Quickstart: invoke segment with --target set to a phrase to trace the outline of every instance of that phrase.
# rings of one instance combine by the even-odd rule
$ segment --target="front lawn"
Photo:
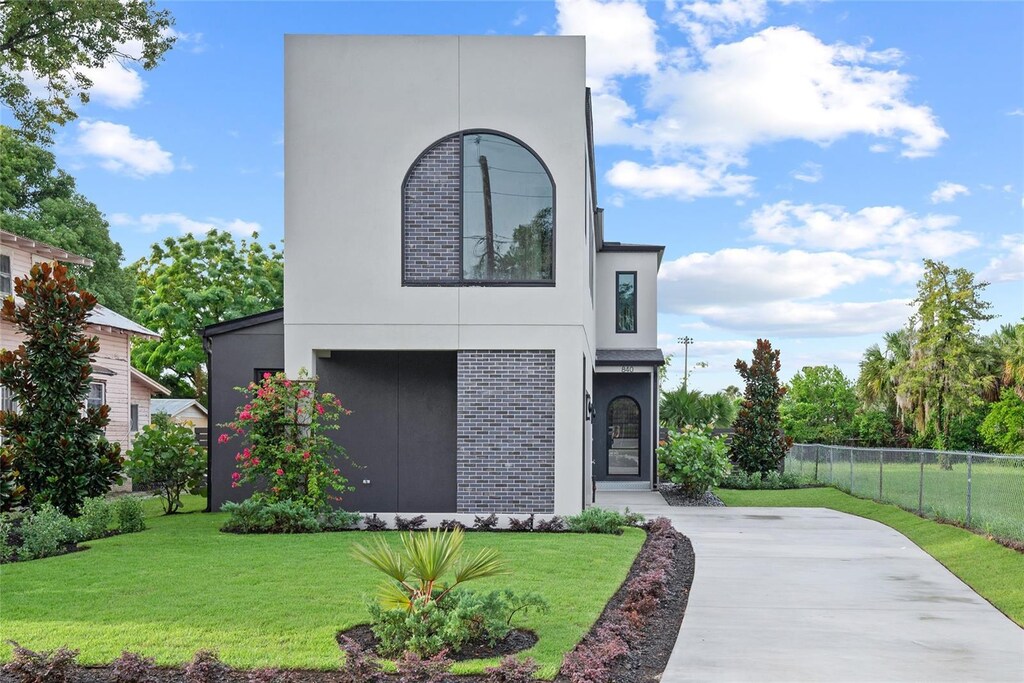
[[[894,506],[854,497],[830,487],[769,491],[752,490],[748,491],[716,489],[715,493],[729,506],[778,507],[824,507],[878,521],[899,531],[941,563],[983,597],[1020,625],[1024,626],[1024,555],[977,534],[957,527],[928,520]]]
[[[265,667],[331,669],[341,661],[334,633],[368,620],[363,600],[374,594],[379,575],[351,558],[352,544],[372,542],[370,532],[262,536],[219,533],[226,514],[190,514],[147,518],[147,531],[88,542],[89,551],[0,567],[0,641],[12,639],[36,651],[65,645],[81,650],[81,664],[107,664],[126,649],[154,657],[160,665],[181,665],[200,649],[216,649],[226,663],[239,668]],[[588,630],[625,577],[644,539],[643,531],[629,528],[622,536],[525,533],[469,533],[465,538],[468,551],[485,545],[498,549],[512,574],[480,581],[469,587],[482,590],[504,587],[541,594],[551,605],[551,612],[517,618],[517,626],[535,630],[540,641],[521,656],[532,656],[542,665],[544,677],[553,678],[564,656]],[[498,660],[477,660],[456,664],[455,673],[478,673]],[[0,646],[0,661],[10,658],[10,646]],[[199,499],[189,498],[187,510],[200,508]],[[397,532],[382,532],[396,543]]]

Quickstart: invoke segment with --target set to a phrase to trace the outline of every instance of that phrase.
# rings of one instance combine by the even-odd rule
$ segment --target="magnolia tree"
[[[766,473],[779,468],[792,442],[784,433],[781,425],[780,404],[786,393],[786,387],[779,384],[778,373],[781,367],[780,350],[773,350],[770,341],[758,338],[750,365],[739,359],[734,366],[746,383],[742,405],[734,426],[735,431],[731,447],[732,457],[739,468],[748,473]]]
[[[302,372],[298,380],[290,380],[282,372],[275,375],[266,372],[261,380],[239,389],[246,397],[246,403],[237,412],[235,420],[224,425],[230,430],[219,437],[219,444],[238,439],[240,450],[235,454],[236,470],[232,476],[234,488],[249,483],[261,490],[257,494],[270,502],[287,501],[298,503],[314,512],[325,510],[331,501],[340,501],[343,493],[353,490],[335,464],[341,458],[347,459],[347,453],[325,433],[337,429],[341,415],[351,414],[332,393],[317,393],[317,381]]]

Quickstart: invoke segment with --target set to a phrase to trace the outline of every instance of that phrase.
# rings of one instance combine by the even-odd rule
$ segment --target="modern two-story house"
[[[105,430],[107,440],[121,444],[122,453],[127,453],[137,432],[150,421],[150,401],[153,396],[168,395],[170,391],[130,365],[131,338],[158,338],[157,333],[101,305],[97,305],[89,316],[88,332],[97,336],[100,343],[99,351],[93,360],[91,382],[86,404],[96,406],[109,405],[109,423]],[[14,278],[26,276],[34,263],[58,261],[67,264],[89,267],[94,263],[89,259],[39,241],[0,230],[0,298],[14,295]],[[0,320],[0,348],[15,349],[25,338],[11,323]],[[0,385],[0,409],[11,410],[16,408],[14,395]]]
[[[345,509],[389,513],[576,513],[591,501],[595,486],[651,488],[655,483],[654,450],[657,433],[657,368],[665,361],[657,346],[656,285],[663,247],[606,241],[597,201],[590,99],[585,84],[585,45],[583,37],[346,36],[286,36],[285,45],[285,309],[211,326],[205,333],[210,360],[211,508],[249,494],[230,487],[235,448],[216,440],[242,398],[234,389],[269,370],[310,371],[352,411],[335,437],[359,468],[342,465],[356,490],[344,498]]]

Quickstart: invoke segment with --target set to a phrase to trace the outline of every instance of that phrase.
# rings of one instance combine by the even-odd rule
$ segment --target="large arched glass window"
[[[462,136],[462,281],[486,283],[549,283],[554,281],[554,187],[548,171],[533,152],[513,139],[490,132],[466,132]]]
[[[637,401],[627,396],[621,396],[614,399],[609,403],[607,424],[608,428],[608,444],[607,475],[640,476],[640,408]]]

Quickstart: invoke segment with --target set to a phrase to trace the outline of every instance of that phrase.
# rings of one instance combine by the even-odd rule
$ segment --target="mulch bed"
[[[538,640],[537,636],[532,631],[521,629],[513,629],[505,638],[492,646],[487,643],[468,643],[460,652],[448,654],[448,658],[454,661],[500,657],[516,653],[531,648]],[[369,625],[363,624],[338,633],[337,638],[340,644],[340,639],[345,636],[353,640],[366,650],[376,653],[377,639]]]
[[[640,636],[629,643],[630,651],[611,664],[609,680],[615,683],[659,683],[673,649],[684,614],[694,574],[694,553],[689,539],[674,530],[676,538],[666,593],[657,606],[649,615]],[[454,659],[462,659],[499,656],[529,649],[537,640],[536,635],[528,631],[516,630],[496,648],[465,651]],[[626,584],[640,573],[639,568],[652,541],[648,536],[622,585],[612,598],[587,636],[594,634],[608,618],[609,614],[622,606],[626,599]],[[342,673],[326,671],[290,671],[287,680],[291,683],[343,683]],[[81,667],[73,680],[82,683],[112,683],[114,677],[110,667]],[[153,677],[157,683],[180,683],[184,681],[184,671],[180,668],[158,670]],[[369,640],[374,637],[367,626],[360,626],[345,632],[349,637]],[[227,683],[249,683],[249,671],[233,671],[223,680]],[[485,683],[484,676],[453,676],[449,678],[455,683]],[[0,671],[0,683],[14,683],[15,679]],[[559,674],[555,683],[567,683],[569,679]]]

